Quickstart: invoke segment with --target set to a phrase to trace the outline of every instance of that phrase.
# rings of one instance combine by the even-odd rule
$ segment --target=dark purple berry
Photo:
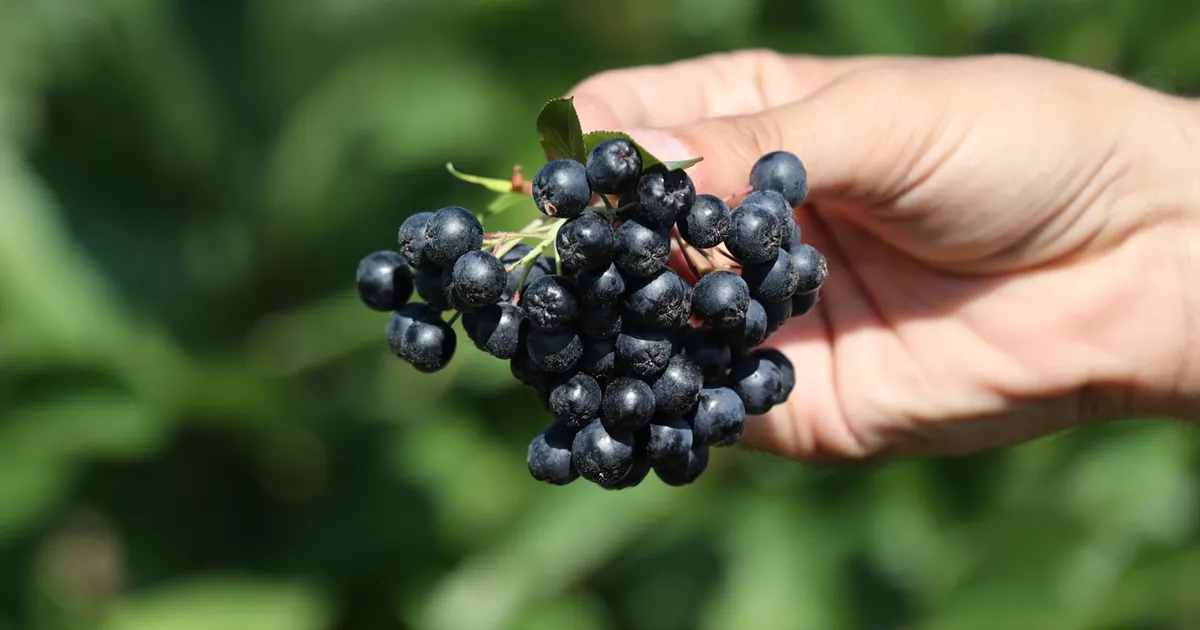
[[[651,466],[660,467],[669,467],[686,460],[693,445],[693,430],[686,420],[677,416],[671,417],[660,417],[653,418],[648,426],[647,455],[648,462]]]
[[[547,162],[537,172],[531,182],[532,196],[539,211],[548,216],[558,218],[572,218],[582,213],[591,201],[592,193],[588,180],[585,166],[577,161],[566,159],[558,159]]]
[[[556,420],[572,428],[579,429],[597,417],[600,410],[603,393],[601,387],[594,377],[583,373],[576,373],[568,379],[556,385],[549,394],[550,411],[554,414]]]
[[[746,282],[752,298],[764,301],[780,301],[788,299],[796,292],[800,282],[800,270],[794,262],[795,256],[780,248],[775,257],[770,261],[745,265],[740,273]]]
[[[575,281],[581,303],[586,307],[610,307],[617,304],[626,291],[625,279],[615,264],[611,263],[602,270],[585,270],[578,274]]]
[[[578,216],[569,220],[559,228],[556,238],[556,249],[558,257],[564,267],[578,272],[587,270],[602,269],[609,265],[613,258],[615,247],[615,233],[609,221],[594,211],[586,211]]]
[[[678,217],[677,226],[680,234],[687,243],[697,248],[704,249],[715,247],[725,241],[729,232],[731,220],[731,212],[727,204],[719,197],[709,194],[701,194],[696,196],[694,203],[689,210]]]
[[[697,406],[689,415],[693,429],[693,439],[695,443],[710,446],[730,446],[737,443],[743,434],[747,412],[743,402],[736,392],[726,387],[717,387],[702,389]]]
[[[749,179],[752,187],[756,190],[772,190],[782,194],[791,208],[797,207],[805,200],[808,191],[807,172],[801,160],[794,154],[784,151],[773,151],[764,155],[752,166]]]
[[[528,330],[528,325],[523,309],[504,301],[486,308],[473,318],[474,324],[472,337],[477,347],[500,359],[511,359],[516,356],[525,342],[525,335]],[[467,316],[463,315],[464,330],[468,325]]]
[[[652,388],[641,379],[623,377],[613,380],[605,389],[601,409],[601,420],[611,431],[633,431],[645,426],[655,414],[656,402]]]
[[[616,351],[618,367],[623,373],[642,379],[655,379],[664,371],[673,353],[674,344],[670,336],[663,330],[627,327],[616,338]]]
[[[783,404],[794,388],[796,380],[795,370],[793,364],[781,351],[771,348],[762,348],[754,351],[750,355],[770,362],[779,370],[781,386],[777,396],[772,402],[773,405]]]
[[[741,207],[732,212],[730,230],[724,242],[726,248],[732,256],[744,265],[769,261],[774,258],[782,243],[781,232],[783,225],[772,211],[760,205]]]
[[[572,445],[572,458],[575,466],[581,476],[591,482],[604,485],[618,482],[625,478],[634,465],[634,439],[632,433],[625,431],[610,432],[600,421],[593,421],[582,429],[575,435]]]
[[[437,210],[425,225],[425,235],[426,241],[424,249],[425,256],[433,263],[440,266],[450,266],[460,257],[468,252],[481,249],[483,241],[483,228],[478,218],[467,209],[459,206],[450,206]]]
[[[690,313],[691,305],[688,299],[689,288],[686,282],[672,270],[664,269],[653,276],[633,279],[624,300],[625,321],[652,328],[669,328],[678,326],[685,321]]]
[[[441,268],[431,265],[417,269],[414,275],[414,284],[417,295],[432,308],[442,312],[451,308],[444,281],[445,275]]]
[[[400,252],[413,269],[419,269],[433,264],[425,254],[426,237],[425,231],[428,220],[433,216],[434,212],[419,212],[408,217],[401,225],[398,236]]]
[[[749,288],[744,280],[735,273],[725,270],[717,270],[704,275],[694,287],[692,302],[692,313],[714,328],[733,328],[740,325],[744,321],[750,300]]]
[[[601,142],[592,148],[586,160],[586,174],[591,190],[605,194],[623,194],[632,188],[637,182],[642,170],[641,154],[633,143],[623,138],[615,138]]]
[[[579,335],[570,330],[560,331],[549,331],[531,328],[526,336],[526,349],[530,357],[539,368],[547,372],[556,373],[564,373],[574,369],[582,355],[583,346]]]
[[[507,275],[502,263],[491,253],[481,250],[472,250],[459,257],[451,269],[450,280],[446,289],[452,301],[468,307],[460,310],[477,309],[496,304],[500,299],[506,287]]]
[[[764,414],[774,406],[774,401],[778,399],[782,385],[782,376],[778,367],[772,362],[764,358],[751,355],[734,365],[729,374],[730,388],[741,398],[748,414]]]
[[[576,431],[560,423],[552,423],[530,442],[527,452],[527,468],[534,479],[553,485],[566,485],[578,478],[579,474],[574,464],[572,450]]]
[[[695,186],[689,175],[681,169],[664,173],[648,173],[643,175],[637,183],[636,194],[638,206],[638,216],[651,224],[668,227],[674,224],[678,216],[688,211],[692,206],[696,198]]]
[[[577,317],[577,325],[580,333],[591,339],[613,339],[623,330],[623,317],[621,309],[617,307],[608,307],[604,308],[584,308]]]
[[[545,275],[526,285],[520,296],[519,303],[524,310],[533,327],[543,330],[566,330],[579,314],[579,305],[572,283],[566,277],[555,275]]]
[[[822,287],[828,275],[828,267],[826,258],[820,251],[808,244],[802,244],[792,249],[790,256],[798,277],[797,287],[793,293],[798,294],[812,293]]]
[[[701,476],[707,467],[709,459],[709,447],[702,445],[693,444],[692,448],[685,459],[674,465],[654,468],[655,473],[663,483],[672,486],[684,486],[692,483]]]
[[[364,305],[373,310],[384,312],[393,311],[405,305],[411,299],[414,289],[413,273],[403,256],[396,252],[384,250],[372,253],[360,260],[356,272],[356,293]]]
[[[628,276],[639,277],[650,276],[665,268],[670,252],[669,228],[647,223],[644,219],[636,218],[622,223],[616,230],[616,252],[614,260],[618,268]]]
[[[682,354],[677,354],[670,359],[664,371],[654,382],[652,388],[655,397],[657,414],[664,416],[677,416],[691,409],[697,402],[704,380],[701,368],[690,359]]]

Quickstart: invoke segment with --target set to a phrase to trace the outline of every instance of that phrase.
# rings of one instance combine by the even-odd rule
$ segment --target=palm
[[[788,405],[750,427],[747,441],[792,456],[809,458],[877,455],[885,453],[964,452],[1013,443],[1078,421],[1080,401],[1074,394],[1089,381],[1079,354],[1089,350],[1076,335],[1081,314],[1085,317],[1111,277],[1105,270],[1130,253],[1119,250],[1068,270],[1053,268],[988,276],[966,276],[940,271],[876,239],[865,229],[818,208],[801,217],[807,240],[827,254],[831,272],[815,311],[786,325],[770,342],[786,352],[803,375]]]

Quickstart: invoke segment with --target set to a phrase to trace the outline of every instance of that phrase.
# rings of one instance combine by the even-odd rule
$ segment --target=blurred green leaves
[[[333,618],[328,603],[320,591],[307,584],[265,580],[237,575],[212,575],[180,581],[123,601],[100,630],[323,630]]]

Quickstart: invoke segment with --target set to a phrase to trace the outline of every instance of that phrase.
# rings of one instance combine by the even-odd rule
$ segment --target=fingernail
[[[685,160],[694,157],[690,149],[681,141],[670,133],[655,129],[629,129],[625,132],[650,153],[660,160],[665,161],[672,161]]]

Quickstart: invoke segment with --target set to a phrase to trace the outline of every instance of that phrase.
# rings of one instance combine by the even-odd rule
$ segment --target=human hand
[[[1180,405],[1198,394],[1200,367],[1193,366],[1197,261],[1190,258],[1200,213],[1200,117],[1194,104],[1100,73],[1059,63],[1018,57],[935,59],[873,57],[821,59],[753,51],[602,73],[570,90],[585,130],[622,129],[662,159],[705,158],[690,171],[698,191],[724,195],[745,187],[750,166],[760,155],[779,148],[798,154],[808,167],[810,192],[797,214],[804,237],[828,257],[830,274],[812,314],[792,320],[770,340],[796,365],[797,383],[788,402],[749,423],[742,443],[797,459],[852,458],[894,454],[955,454],[1012,444],[1072,426],[1133,414],[1191,413]]]

